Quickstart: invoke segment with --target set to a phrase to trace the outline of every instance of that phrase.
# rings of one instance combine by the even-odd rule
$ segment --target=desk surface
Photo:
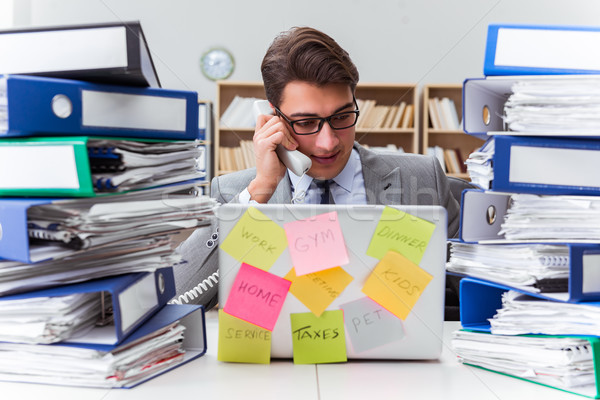
[[[475,368],[459,364],[449,346],[450,334],[460,326],[458,322],[445,322],[443,353],[438,361],[352,361],[340,364],[294,365],[292,361],[275,361],[267,365],[225,363],[217,361],[217,337],[218,325],[216,311],[209,311],[207,317],[208,351],[204,356],[130,390],[90,389],[0,382],[0,392],[3,398],[17,398],[21,400],[65,400],[70,399],[135,400],[162,399],[166,400],[193,399],[293,399],[376,399],[380,398],[431,399],[495,399],[506,400],[542,398],[546,400],[584,399],[579,396]]]

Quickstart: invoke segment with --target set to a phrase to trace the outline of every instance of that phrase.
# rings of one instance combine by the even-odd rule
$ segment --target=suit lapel
[[[355,142],[355,148],[359,151],[368,204],[377,204],[382,205],[397,204],[401,204],[401,194],[400,167],[392,168],[373,152],[364,148]]]
[[[286,175],[282,179],[278,185],[273,195],[267,203],[278,204],[290,204],[292,199],[291,194],[291,186],[289,177],[286,171]]]

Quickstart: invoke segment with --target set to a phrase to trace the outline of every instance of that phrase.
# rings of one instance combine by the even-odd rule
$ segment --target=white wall
[[[21,27],[127,20],[141,20],[163,87],[198,91],[201,98],[215,100],[215,84],[203,77],[199,68],[199,57],[210,47],[221,44],[234,53],[237,66],[230,80],[260,81],[260,62],[269,43],[277,33],[296,25],[313,26],[331,35],[348,51],[359,69],[362,82],[461,83],[466,77],[481,77],[487,27],[489,23],[508,23],[600,25],[600,2],[596,0],[313,0],[288,1],[282,0],[220,0],[216,1],[196,0],[14,0],[13,26]]]

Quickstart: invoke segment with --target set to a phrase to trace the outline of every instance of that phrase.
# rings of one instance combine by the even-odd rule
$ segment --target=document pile
[[[465,80],[463,87],[465,133],[489,139],[479,151],[471,155],[467,163],[472,180],[483,188],[463,191],[459,239],[452,240],[447,272],[463,277],[460,284],[460,315],[463,331],[455,332],[454,347],[460,362],[600,399],[599,362],[593,355],[598,349],[600,310],[600,229],[600,178],[596,167],[600,162],[600,77],[590,74],[585,62],[595,50],[569,38],[595,36],[600,32],[597,28],[578,28],[559,26],[489,25],[484,72],[497,76]],[[581,70],[557,66],[565,59],[583,63]],[[555,52],[569,48],[571,56],[559,55]],[[578,338],[561,339],[553,336],[574,335]],[[536,333],[535,339],[516,336]]]
[[[502,294],[502,306],[490,320],[491,332],[495,334],[504,335],[538,334],[553,335],[581,335],[600,336],[600,303],[596,302],[571,303],[550,301],[525,295],[514,290],[510,290]]]
[[[115,388],[130,388],[175,367],[202,355],[206,349],[206,339],[204,335],[204,316],[202,306],[182,305],[165,305],[160,311],[127,339],[118,345],[73,344],[59,343],[51,345],[39,345],[20,343],[0,342],[0,380],[73,386]]]
[[[600,136],[600,77],[580,75],[573,77],[551,77],[544,79],[538,79],[516,80],[511,89],[512,93],[504,105],[504,117],[508,130],[526,133],[549,135],[570,134],[574,132],[579,136]]]
[[[598,348],[598,340],[561,337],[506,336],[476,333],[467,331],[457,331],[453,333],[452,346],[461,362],[529,380],[546,385],[567,390],[572,388],[593,387],[595,383],[594,350]]]
[[[533,240],[566,241],[600,242],[600,196],[556,196],[544,195],[512,194],[510,198],[510,206],[507,210],[500,234],[508,240]]]
[[[204,354],[206,347],[204,332],[204,306],[167,305],[177,294],[174,269],[183,261],[175,248],[201,226],[211,226],[216,201],[201,194],[206,178],[206,144],[201,138],[197,92],[161,89],[139,23],[111,23],[0,32],[0,47],[17,54],[4,54],[0,66],[0,318],[0,380],[98,387],[131,387]],[[4,59],[21,61],[20,53],[44,52],[53,45],[57,55],[36,57],[40,65],[26,65],[28,61],[8,63]],[[46,64],[48,57],[65,63],[59,71]],[[102,64],[107,58],[115,58],[113,67]],[[40,76],[1,75],[35,72]],[[97,59],[94,48],[100,44],[102,56]],[[118,65],[119,54],[124,55],[123,65]]]
[[[522,244],[506,245],[502,244],[498,245],[490,244],[485,246],[476,244],[453,242],[451,248],[451,256],[447,266],[448,271],[501,283],[536,292],[564,292],[568,290],[568,283],[570,260],[569,247],[565,245],[552,245],[540,244],[530,245]]]

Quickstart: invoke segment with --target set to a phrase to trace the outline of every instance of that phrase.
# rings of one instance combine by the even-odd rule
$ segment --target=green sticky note
[[[343,316],[343,310],[324,311],[319,318],[312,313],[296,313],[290,314],[292,332],[293,354],[294,363],[299,364],[310,364],[327,363],[346,362],[347,358],[346,345]]]
[[[220,248],[225,251],[237,260],[251,265],[266,271],[268,271],[287,246],[286,234],[284,229],[264,214],[254,207],[249,207],[220,245]]]
[[[420,263],[436,225],[431,222],[412,215],[391,207],[385,207],[382,213],[378,224],[373,235],[366,254],[378,259],[382,259],[387,252],[391,250],[400,253],[416,264]]]
[[[267,364],[270,363],[271,346],[271,332],[267,330],[227,314],[223,310],[219,310],[219,321],[218,360],[228,362],[251,363]]]

